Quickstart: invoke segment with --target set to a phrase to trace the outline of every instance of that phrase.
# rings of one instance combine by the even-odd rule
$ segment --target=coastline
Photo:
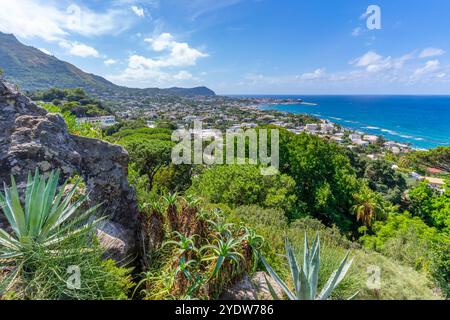
[[[445,147],[450,145],[450,130],[445,124],[450,115],[449,103],[450,97],[439,101],[437,97],[421,97],[418,101],[416,97],[405,100],[401,97],[383,97],[375,99],[363,96],[316,97],[320,101],[315,101],[313,96],[306,96],[304,100],[314,101],[314,106],[307,103],[288,104],[276,102],[277,98],[272,96],[272,101],[257,101],[260,103],[253,103],[261,110],[271,110],[295,114],[305,114],[334,123],[352,131],[362,132],[372,135],[382,136],[387,140],[410,145],[412,149],[423,150],[429,150],[440,146]]]
[[[369,136],[373,134],[373,133],[365,131],[348,126],[343,125],[340,123],[331,121],[332,117],[328,117],[328,119],[316,113],[316,114],[304,112],[299,112],[297,113],[288,111],[280,110],[276,108],[270,108],[274,106],[293,105],[297,105],[320,106],[317,103],[303,102],[295,104],[296,103],[278,103],[274,102],[272,103],[257,104],[252,106],[260,110],[266,111],[269,110],[280,112],[287,114],[304,114],[315,117],[323,123],[328,123],[338,127],[342,128],[346,131],[350,132],[350,134],[358,134],[364,136]],[[411,143],[407,143],[386,138],[383,134],[376,135],[383,137],[387,143],[391,143],[400,146],[405,149],[409,149],[412,151],[425,151],[433,148],[424,148],[416,147]],[[366,129],[379,130],[386,132],[394,132],[387,129],[381,129],[377,127],[373,126],[367,126]],[[342,120],[349,123],[354,123],[354,121],[346,120],[341,119],[343,118],[334,118],[336,120]]]

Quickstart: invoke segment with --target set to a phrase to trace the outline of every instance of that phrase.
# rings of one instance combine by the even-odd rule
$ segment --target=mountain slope
[[[14,35],[10,34],[5,34],[0,32],[0,68],[4,70],[5,74],[5,78],[19,85],[22,89],[30,91],[55,87],[64,88],[73,88],[78,87],[83,89],[88,92],[100,95],[110,94],[114,93],[124,95],[136,93],[149,96],[158,95],[170,95],[193,96],[200,95],[211,96],[216,94],[213,91],[205,87],[200,87],[188,89],[182,88],[158,89],[159,88],[139,89],[135,89],[119,86],[99,76],[84,72],[78,68],[71,64],[60,60],[53,56],[48,55],[37,49],[20,43]]]

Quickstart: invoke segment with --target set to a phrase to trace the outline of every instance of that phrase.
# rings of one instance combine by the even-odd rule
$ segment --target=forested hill
[[[0,68],[4,70],[6,79],[18,85],[24,90],[30,91],[39,90],[43,90],[55,87],[62,88],[81,88],[90,93],[101,96],[110,95],[133,95],[137,94],[143,96],[167,95],[190,96],[211,96],[216,94],[213,91],[205,87],[189,88],[177,88],[161,89],[157,88],[139,89],[135,89],[119,86],[97,75],[86,73],[70,63],[60,60],[33,47],[27,46],[18,41],[14,35],[0,32]]]

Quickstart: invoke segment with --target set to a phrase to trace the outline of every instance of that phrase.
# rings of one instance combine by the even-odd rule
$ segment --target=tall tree
[[[149,189],[152,189],[154,176],[161,167],[169,165],[171,162],[171,153],[174,143],[170,141],[156,140],[151,139],[145,140],[139,140],[124,138],[121,142],[129,153],[131,162],[133,162],[137,171],[143,175],[147,175],[149,183]]]

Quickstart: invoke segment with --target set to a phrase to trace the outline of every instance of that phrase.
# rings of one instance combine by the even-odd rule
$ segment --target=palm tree
[[[383,210],[380,199],[374,192],[367,187],[364,187],[359,193],[354,195],[356,203],[352,208],[352,213],[357,216],[357,220],[362,222],[366,227],[371,227],[372,223]]]

